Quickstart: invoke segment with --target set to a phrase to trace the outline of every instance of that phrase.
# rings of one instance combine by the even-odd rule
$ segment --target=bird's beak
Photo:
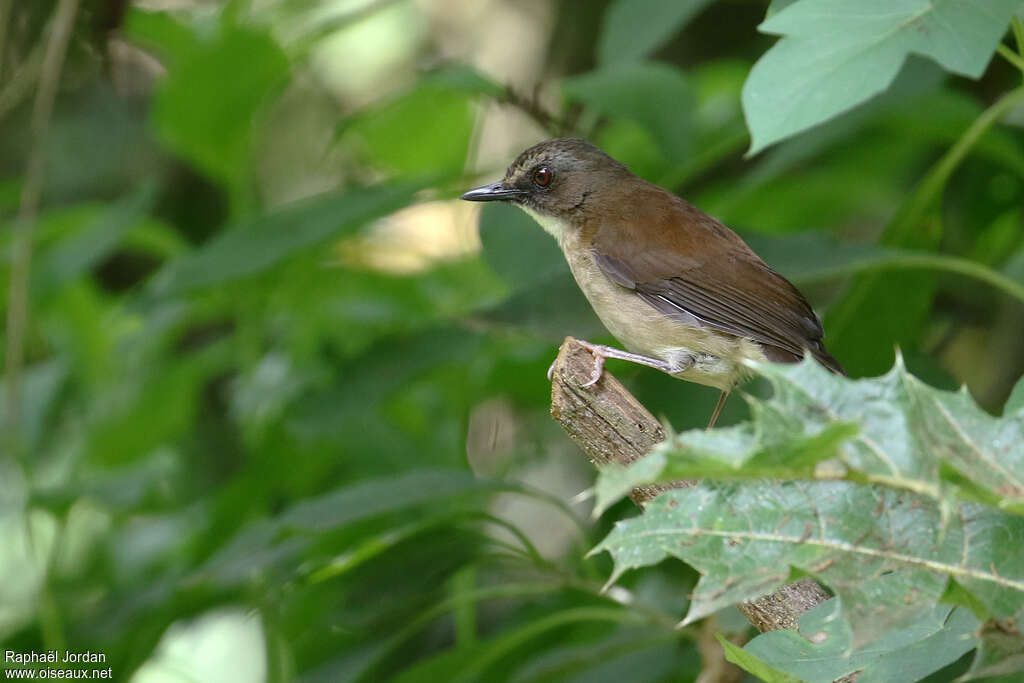
[[[509,200],[521,196],[526,193],[520,189],[506,187],[502,182],[492,184],[480,187],[470,190],[461,196],[463,200],[480,202]]]

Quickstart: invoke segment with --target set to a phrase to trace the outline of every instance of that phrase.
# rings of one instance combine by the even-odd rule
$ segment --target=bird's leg
[[[680,372],[686,368],[665,361],[603,345],[594,344],[580,340],[576,340],[583,346],[589,350],[593,356],[595,361],[591,379],[581,386],[586,387],[594,385],[599,381],[603,372],[604,361],[608,358],[623,360],[636,363],[657,369],[670,374]]]
[[[713,428],[717,421],[729,395],[730,391],[722,391],[706,429],[709,430]]]

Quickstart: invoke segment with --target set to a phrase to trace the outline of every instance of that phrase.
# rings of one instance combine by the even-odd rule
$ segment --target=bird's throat
[[[566,234],[569,229],[569,225],[564,219],[549,215],[540,213],[531,208],[523,205],[519,205],[521,209],[534,219],[543,229],[554,237],[561,245]]]

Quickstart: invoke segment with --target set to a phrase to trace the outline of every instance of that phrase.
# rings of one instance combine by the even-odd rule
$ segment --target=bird
[[[747,361],[798,362],[807,354],[835,373],[846,374],[825,347],[823,326],[800,290],[771,268],[729,227],[676,195],[633,174],[628,167],[581,138],[555,138],[530,146],[512,162],[501,181],[469,190],[460,199],[476,202],[503,201],[521,208],[555,238],[580,289],[606,328],[627,350],[581,341],[595,359],[588,387],[601,379],[605,358],[619,359],[655,368],[678,378],[716,388],[721,392],[707,428],[714,428],[731,389],[754,374]]]

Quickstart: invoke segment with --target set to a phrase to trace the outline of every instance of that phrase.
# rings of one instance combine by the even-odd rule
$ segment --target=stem
[[[395,650],[437,617],[452,611],[463,605],[472,604],[488,600],[509,599],[548,595],[560,584],[539,583],[516,583],[493,586],[457,593],[425,610],[412,619],[385,642],[377,653],[367,661],[361,670],[353,672],[350,679],[356,681],[370,680],[370,675]]]
[[[996,51],[1019,70],[1024,72],[1024,59],[1019,55],[1004,44],[999,44]]]
[[[975,119],[968,128],[929,171],[910,198],[903,203],[878,240],[880,244],[898,247],[912,246],[915,233],[924,221],[925,216],[939,200],[951,175],[987,131],[1024,98],[1024,86],[1020,86],[1005,94]],[[878,281],[866,275],[864,279],[858,279],[844,298],[831,309],[826,322],[831,334],[841,339],[858,324],[857,319],[867,305],[869,297],[877,295],[876,288]],[[1012,284],[1008,291],[1013,292],[1016,288]]]
[[[1024,56],[1024,23],[1018,17],[1014,16],[1011,21],[1011,26],[1014,34],[1018,52],[1022,56]]]
[[[45,151],[47,135],[66,51],[72,30],[79,0],[61,0],[55,11],[51,32],[42,65],[39,86],[33,108],[31,122],[29,155],[15,227],[6,334],[6,430],[17,447],[19,443],[19,423],[21,394],[21,375],[28,302],[28,283],[32,251],[32,237],[38,211],[45,173]]]
[[[547,132],[554,135],[563,135],[571,132],[569,124],[564,120],[545,109],[539,102],[536,91],[532,96],[524,96],[508,86],[498,101],[512,106],[523,112]]]
[[[917,190],[886,232],[882,237],[882,243],[900,245],[908,232],[914,230],[920,222],[922,216],[941,194],[949,178],[982,136],[1004,115],[1024,99],[1024,86],[1020,86],[1004,95],[981,114],[930,171]]]
[[[0,77],[0,82],[3,86],[0,90],[0,119],[4,118],[30,94],[41,70],[45,48],[42,44],[36,44],[26,57],[20,61],[13,73],[6,79]]]
[[[896,252],[868,262],[855,262],[833,267],[817,272],[811,271],[791,278],[795,283],[800,284],[839,278],[864,272],[880,270],[925,269],[950,272],[974,278],[1001,290],[1008,295],[1024,303],[1024,285],[1011,278],[980,263],[966,259],[942,254],[903,252]]]
[[[459,604],[454,608],[455,624],[455,639],[457,648],[470,647],[476,643],[477,635],[476,602],[468,601]],[[477,568],[473,565],[468,565],[454,575],[452,579],[452,592],[454,596],[472,593],[475,587]]]
[[[477,656],[464,663],[455,681],[469,681],[476,680],[491,665],[524,643],[550,630],[572,623],[583,622],[606,621],[623,625],[634,625],[649,624],[650,620],[622,608],[606,607],[577,607],[552,614],[529,623],[495,640]]]

